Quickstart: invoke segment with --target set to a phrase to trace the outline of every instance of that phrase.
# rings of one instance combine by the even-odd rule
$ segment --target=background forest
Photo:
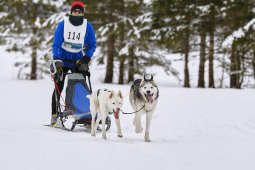
[[[170,77],[175,77],[182,87],[219,88],[254,88],[255,70],[255,0],[135,0],[83,0],[86,6],[85,11],[85,16],[92,24],[96,32],[98,46],[96,54],[93,60],[98,65],[104,65],[104,83],[112,83],[125,84],[134,80],[135,75],[140,75],[146,72],[150,68],[155,67],[163,69],[165,74]],[[18,58],[14,66],[19,67],[18,78],[31,80],[43,78],[45,74],[49,73],[47,66],[48,60],[52,58],[51,49],[53,35],[56,25],[64,16],[69,14],[71,1],[66,0],[0,0],[0,42],[8,51],[17,53]],[[195,61],[197,69],[193,72],[191,61]],[[191,77],[197,77],[196,82],[191,85]]]

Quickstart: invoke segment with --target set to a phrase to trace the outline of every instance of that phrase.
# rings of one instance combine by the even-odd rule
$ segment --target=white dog
[[[133,123],[135,127],[135,132],[138,133],[142,133],[143,129],[141,123],[141,116],[142,114],[146,114],[146,123],[145,138],[145,142],[150,142],[150,137],[149,135],[152,116],[156,108],[157,103],[159,95],[159,93],[158,88],[156,84],[153,80],[153,76],[150,74],[148,75],[144,75],[143,79],[136,79],[131,87],[129,99],[130,99],[130,104],[131,104],[134,111],[136,112],[135,115]]]
[[[115,120],[117,127],[117,136],[119,137],[123,137],[121,130],[119,115],[120,110],[123,105],[123,97],[121,91],[115,92],[111,90],[104,89],[100,89],[95,92],[92,93],[90,97],[90,108],[92,116],[91,129],[91,134],[92,136],[96,136],[97,128],[99,124],[99,121],[102,120],[102,138],[106,140],[107,139],[106,135],[105,124],[106,117],[110,114],[108,113],[114,113]],[[96,122],[95,123],[95,118],[97,113],[98,113]]]

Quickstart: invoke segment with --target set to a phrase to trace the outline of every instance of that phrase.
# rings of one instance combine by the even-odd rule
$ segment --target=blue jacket
[[[75,53],[69,52],[65,50],[62,48],[62,44],[64,40],[64,35],[63,37],[64,29],[64,20],[58,24],[58,25],[55,31],[53,43],[52,48],[53,55],[53,59],[59,59],[63,61],[64,62],[64,66],[69,68],[72,66],[70,62],[66,61],[68,60],[72,60],[76,61],[77,60],[81,60],[83,56],[82,52]],[[87,26],[86,33],[84,41],[84,46],[86,47],[85,54],[87,56],[91,58],[93,55],[97,45],[96,43],[95,34],[93,27],[90,22],[87,22]]]

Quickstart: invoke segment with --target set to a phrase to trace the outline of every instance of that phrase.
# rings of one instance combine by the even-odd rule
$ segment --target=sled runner
[[[55,93],[61,94],[60,92],[57,86],[57,82],[63,80],[63,75],[67,75],[67,83],[65,101],[61,95],[60,96],[64,104],[64,106],[61,104],[60,99],[57,98],[57,94],[55,94],[56,105],[57,115],[58,119],[57,126],[63,129],[72,131],[75,129],[76,125],[81,126],[86,128],[90,128],[91,124],[92,116],[90,112],[90,102],[89,97],[92,92],[92,86],[91,88],[89,69],[87,65],[84,72],[78,72],[78,73],[71,69],[72,73],[63,73],[58,74],[56,70],[57,66],[63,64],[61,60],[53,60],[50,64],[51,71],[53,80],[55,85]],[[111,120],[109,116],[106,119],[106,130],[109,130],[111,125]],[[100,131],[100,126],[99,129]]]

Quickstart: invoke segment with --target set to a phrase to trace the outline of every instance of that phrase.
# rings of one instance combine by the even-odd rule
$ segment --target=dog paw
[[[151,141],[148,135],[145,135],[144,140],[146,142],[151,142]]]
[[[96,133],[94,129],[91,129],[91,136],[96,136]]]
[[[95,136],[94,137],[96,136],[95,132],[91,132],[91,136]]]
[[[151,142],[151,140],[150,139],[146,139],[146,137],[144,141],[147,142]]]
[[[121,134],[116,135],[121,138],[124,136]]]
[[[145,135],[144,137],[145,141],[144,139],[145,142],[150,142],[151,141],[149,136],[149,132],[147,131],[145,131]]]
[[[102,139],[107,140],[107,139],[106,135],[102,135]]]

